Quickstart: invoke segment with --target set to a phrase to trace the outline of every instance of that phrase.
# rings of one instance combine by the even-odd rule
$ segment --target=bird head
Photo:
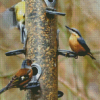
[[[31,65],[33,60],[27,59],[23,61],[22,64],[21,68],[23,69],[24,68],[29,68],[30,67],[31,69]]]
[[[70,32],[71,33],[79,36],[82,37],[80,33],[77,29],[68,27],[69,26],[65,26]]]

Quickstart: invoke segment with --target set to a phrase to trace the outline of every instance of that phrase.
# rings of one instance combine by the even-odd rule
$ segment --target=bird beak
[[[67,29],[72,30],[70,27],[66,26],[65,26]]]
[[[71,27],[65,26],[69,31],[71,33],[73,33],[73,29],[69,28]]]

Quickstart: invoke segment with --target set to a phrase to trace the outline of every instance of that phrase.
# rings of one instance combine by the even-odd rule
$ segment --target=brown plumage
[[[15,75],[16,76],[13,76],[11,81],[9,82],[7,86],[0,90],[0,94],[11,88],[20,88],[21,89],[26,86],[26,85],[31,79],[33,74],[33,70],[31,68],[32,61],[28,59],[27,59],[23,61],[21,68]]]
[[[65,27],[68,28],[71,33],[71,35],[69,39],[69,44],[71,48],[77,55],[82,56],[88,55],[93,59],[95,59],[90,51],[90,50],[86,43],[82,37],[80,33],[77,29],[73,28],[72,29],[67,26]]]

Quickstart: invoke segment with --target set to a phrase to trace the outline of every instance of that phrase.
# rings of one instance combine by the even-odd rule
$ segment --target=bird
[[[93,55],[90,51],[90,49],[83,38],[81,34],[77,29],[68,27],[69,26],[65,26],[69,31],[71,34],[70,38],[69,39],[69,44],[71,48],[77,55],[82,56],[89,55],[92,59],[96,60],[93,56]]]
[[[9,7],[9,11],[11,11],[15,14],[13,14],[15,20],[16,19],[18,29],[20,30],[21,36],[21,41],[24,45],[25,41],[24,38],[25,40],[24,36],[28,33],[26,33],[25,24],[25,0],[21,0],[23,1],[19,2],[10,8]]]
[[[0,14],[0,16],[2,19],[2,23],[3,23],[5,28],[11,29],[17,27],[15,28],[19,29],[20,33],[20,39],[22,44],[24,44],[23,49],[25,50],[26,49],[27,35],[27,31],[25,27],[25,0],[21,0],[23,1],[19,2],[11,7],[7,9],[6,8],[6,12],[5,10],[4,12]]]
[[[32,61],[33,60],[27,59],[23,61],[22,64],[21,69],[13,76],[11,81],[2,89],[0,90],[0,94],[6,91],[7,90],[8,90],[12,88],[20,88],[21,91],[24,87],[25,88],[32,78],[33,74],[33,71],[31,66],[32,62]]]

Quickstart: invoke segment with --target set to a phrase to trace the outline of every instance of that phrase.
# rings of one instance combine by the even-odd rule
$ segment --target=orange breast
[[[27,74],[27,71],[30,69],[20,69],[16,74],[17,77],[23,76]],[[20,86],[26,84],[31,80],[33,73],[32,68],[31,71],[28,75],[29,75],[29,79],[19,84]]]
[[[16,74],[17,77],[23,76],[27,74],[27,71],[30,69],[20,69]]]
[[[69,44],[71,48],[74,52],[78,54],[79,53],[86,52],[86,50],[81,46],[83,45],[79,45],[81,44],[77,41],[77,38],[79,38],[79,36],[74,34],[72,34],[69,39]]]

